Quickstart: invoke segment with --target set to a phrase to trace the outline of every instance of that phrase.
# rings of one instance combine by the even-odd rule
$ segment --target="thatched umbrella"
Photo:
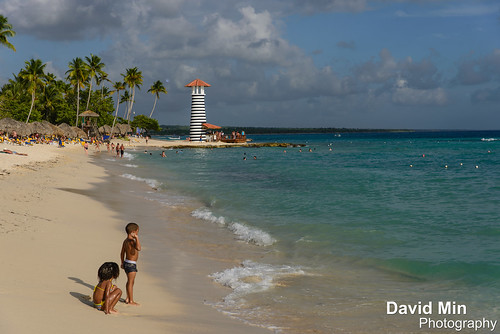
[[[44,135],[51,134],[52,132],[53,131],[42,124],[41,122],[33,122],[30,124],[31,128],[32,134],[39,133],[37,134]]]
[[[72,127],[72,128],[75,132],[76,136],[80,138],[88,138],[88,135],[81,129],[77,127]]]
[[[23,123],[15,120],[11,118],[2,118],[4,119],[0,119],[0,131],[2,131],[6,133],[12,133],[10,132],[15,131],[17,132],[21,127]]]
[[[119,135],[123,135],[126,133],[122,130],[122,126],[124,125],[120,124],[116,124],[115,126],[115,130],[118,130],[117,134],[118,133]]]
[[[60,128],[53,124],[45,120],[41,121],[41,123],[49,130],[48,134],[59,136],[64,136],[64,134]]]
[[[102,134],[111,134],[111,128],[108,124],[104,125],[99,128],[99,132]]]
[[[31,135],[33,132],[30,124],[28,124],[21,122],[20,128],[16,131],[18,135],[25,137]]]
[[[79,114],[79,117],[99,117],[99,114],[96,113],[90,110],[86,110],[88,111],[85,111]]]
[[[59,127],[63,132],[65,137],[72,138],[76,137],[76,134],[72,127],[65,123],[63,123],[59,125]]]
[[[122,135],[126,135],[128,133],[132,132],[130,125],[126,124],[118,124],[117,127],[119,128],[121,136]]]
[[[3,131],[7,133],[11,133],[14,131],[18,134],[16,135],[25,136],[29,136],[31,133],[31,126],[22,122],[20,122],[10,118],[4,118],[0,120],[0,130]]]
[[[128,124],[123,124],[124,126],[125,133],[132,133],[132,129],[130,125]]]

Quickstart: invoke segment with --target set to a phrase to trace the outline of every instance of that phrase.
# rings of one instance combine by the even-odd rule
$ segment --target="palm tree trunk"
[[[125,115],[124,115],[126,120],[130,119],[129,118],[129,117],[131,110],[131,98],[130,98],[132,90],[132,87],[130,87],[129,90],[129,99],[127,101],[127,109]]]
[[[79,95],[80,97],[79,90],[79,82],[78,80],[77,87],[77,107],[76,122],[75,126],[78,126],[79,108]]]
[[[129,113],[128,118],[128,122],[130,125],[130,117],[131,115],[134,102],[135,94],[135,85],[132,90],[132,96],[131,100]]]
[[[155,96],[155,99],[153,108],[149,117],[150,118],[151,118],[155,109],[155,108],[158,98],[159,97]]]
[[[35,96],[35,92],[32,93],[32,98],[30,110],[26,121],[26,125],[28,123],[30,116],[32,112],[33,106],[34,108]]]
[[[112,137],[115,125],[117,119],[118,111],[120,100],[120,98],[119,91],[117,91],[118,96],[117,101],[117,103],[115,115],[112,126],[110,135],[110,139]]]
[[[90,82],[89,91],[87,102],[86,109],[87,111],[89,107],[90,98],[91,96],[92,86],[92,78],[90,78]]]

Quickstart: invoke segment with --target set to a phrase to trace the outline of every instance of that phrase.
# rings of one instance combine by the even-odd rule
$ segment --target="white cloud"
[[[438,88],[430,90],[426,90],[416,89],[398,85],[393,94],[392,95],[392,101],[397,104],[408,105],[436,105],[441,106],[447,104],[448,100],[446,92],[442,88]]]
[[[5,0],[0,5],[0,12],[5,16],[9,18],[9,22],[14,25],[18,33],[24,33],[34,35],[41,39],[52,40],[69,40],[89,38],[101,35],[108,29],[112,29],[121,25],[121,21],[120,16],[116,13],[113,2],[102,0]]]

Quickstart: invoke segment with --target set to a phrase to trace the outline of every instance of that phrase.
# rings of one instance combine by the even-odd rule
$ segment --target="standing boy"
[[[127,234],[127,238],[123,242],[121,253],[121,267],[124,269],[127,276],[126,290],[127,294],[126,303],[132,305],[140,305],[134,301],[133,296],[133,289],[135,278],[137,271],[137,261],[139,254],[138,252],[141,250],[141,246],[138,235],[139,231],[139,226],[135,223],[128,223],[125,229]]]

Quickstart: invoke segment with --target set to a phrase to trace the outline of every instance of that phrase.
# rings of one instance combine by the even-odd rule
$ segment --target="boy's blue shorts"
[[[123,265],[123,267],[126,273],[127,274],[131,272],[138,272],[137,267],[138,266],[134,263],[124,262]]]

